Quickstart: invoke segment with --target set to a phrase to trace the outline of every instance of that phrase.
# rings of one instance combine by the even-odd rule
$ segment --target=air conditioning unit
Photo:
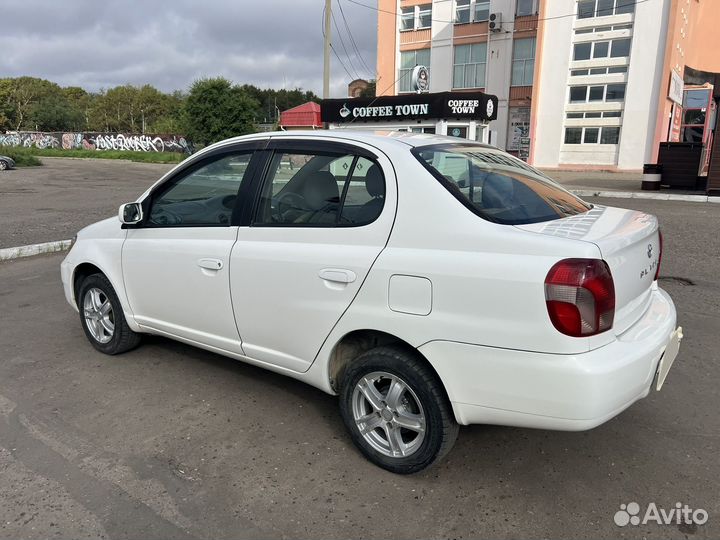
[[[489,30],[492,32],[500,32],[502,29],[502,13],[492,13],[489,17]]]

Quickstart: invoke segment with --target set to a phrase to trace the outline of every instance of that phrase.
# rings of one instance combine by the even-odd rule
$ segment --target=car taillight
[[[654,280],[657,281],[659,277],[660,268],[661,260],[662,262],[663,246],[663,237],[662,233],[659,229],[658,231],[659,239],[659,252],[656,270]]]
[[[564,334],[575,337],[591,336],[611,329],[614,321],[615,303],[615,294],[613,278],[606,262],[598,259],[565,259],[555,264],[549,271],[545,280],[545,294],[547,309],[551,320],[556,329]]]

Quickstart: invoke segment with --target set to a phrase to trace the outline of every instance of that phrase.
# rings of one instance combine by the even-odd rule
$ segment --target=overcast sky
[[[69,0],[58,2],[46,0],[3,0],[0,15],[2,23],[2,52],[0,56],[0,77],[31,76],[49,79],[63,86],[80,86],[93,91],[127,83],[138,85],[149,83],[164,91],[186,90],[193,80],[202,77],[223,76],[238,83],[249,83],[260,87],[289,88],[301,87],[321,94],[323,58],[322,17],[324,0]],[[334,12],[354,69],[350,66],[334,26],[332,31],[334,47],[353,76],[349,77],[335,57],[332,62],[331,96],[345,97],[347,83],[357,76],[364,78],[374,77],[376,57],[377,12],[342,0],[333,0]],[[337,1],[342,5],[348,24],[370,73],[353,52]],[[357,0],[375,7],[377,0]]]

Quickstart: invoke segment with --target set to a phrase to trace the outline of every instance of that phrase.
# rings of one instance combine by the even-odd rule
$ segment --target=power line
[[[354,78],[345,65],[340,57],[337,52],[330,42],[330,49],[334,54],[340,64],[348,75],[350,79]],[[324,22],[321,22],[321,29],[323,37],[325,37],[325,31]],[[323,8],[323,21],[325,17],[325,8]]]
[[[357,0],[347,0],[348,2],[379,12],[391,14],[397,17],[401,15],[401,12],[390,11],[381,9],[377,7],[362,3]],[[568,14],[550,17],[538,18],[536,22],[559,19],[570,17],[576,17],[577,13]],[[650,1],[648,0],[634,0],[623,4],[620,4],[616,7],[625,7],[634,6]],[[455,24],[456,20],[452,20],[430,19],[433,21],[442,23]],[[501,24],[514,24],[514,22],[506,21]]]
[[[341,0],[337,0],[337,2],[345,27],[350,39],[350,41],[357,57],[360,61],[366,71],[372,79],[376,78],[375,72],[368,65],[365,61],[358,47],[351,30],[347,20],[345,16]]]
[[[353,78],[357,79],[361,79],[358,71],[353,64],[350,54],[349,54],[343,38],[341,34],[333,12],[331,10],[331,15],[332,21],[336,31],[342,47],[351,69],[355,72],[356,76]]]

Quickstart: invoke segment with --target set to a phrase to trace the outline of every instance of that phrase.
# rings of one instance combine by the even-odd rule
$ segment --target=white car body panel
[[[450,138],[396,134],[381,136],[365,132],[335,131],[331,133],[274,133],[225,141],[193,156],[192,161],[219,147],[268,137],[343,142],[374,150],[386,178],[386,200],[381,216],[370,225],[352,228],[278,228],[239,226],[210,228],[144,229],[122,230],[116,217],[83,229],[61,267],[67,301],[74,305],[73,281],[77,266],[89,262],[105,273],[118,294],[132,330],[155,332],[302,380],[329,393],[335,393],[332,365],[339,342],[354,331],[376,331],[391,335],[419,350],[440,376],[459,423],[488,423],[558,429],[587,429],[607,420],[648,393],[659,361],[677,322],[673,302],[642,269],[651,268],[655,255],[647,256],[647,244],[659,252],[657,219],[638,212],[600,207],[578,216],[528,225],[510,226],[487,222],[462,206],[410,153],[410,146],[451,142]],[[616,324],[612,330],[582,339],[563,335],[551,325],[544,299],[544,280],[551,266],[565,258],[605,259],[612,271],[617,291]],[[323,271],[326,277],[349,271],[356,278],[345,284],[320,278]],[[223,264],[217,272],[198,266],[200,259],[217,259]],[[160,180],[156,186],[173,176],[175,169]]]

